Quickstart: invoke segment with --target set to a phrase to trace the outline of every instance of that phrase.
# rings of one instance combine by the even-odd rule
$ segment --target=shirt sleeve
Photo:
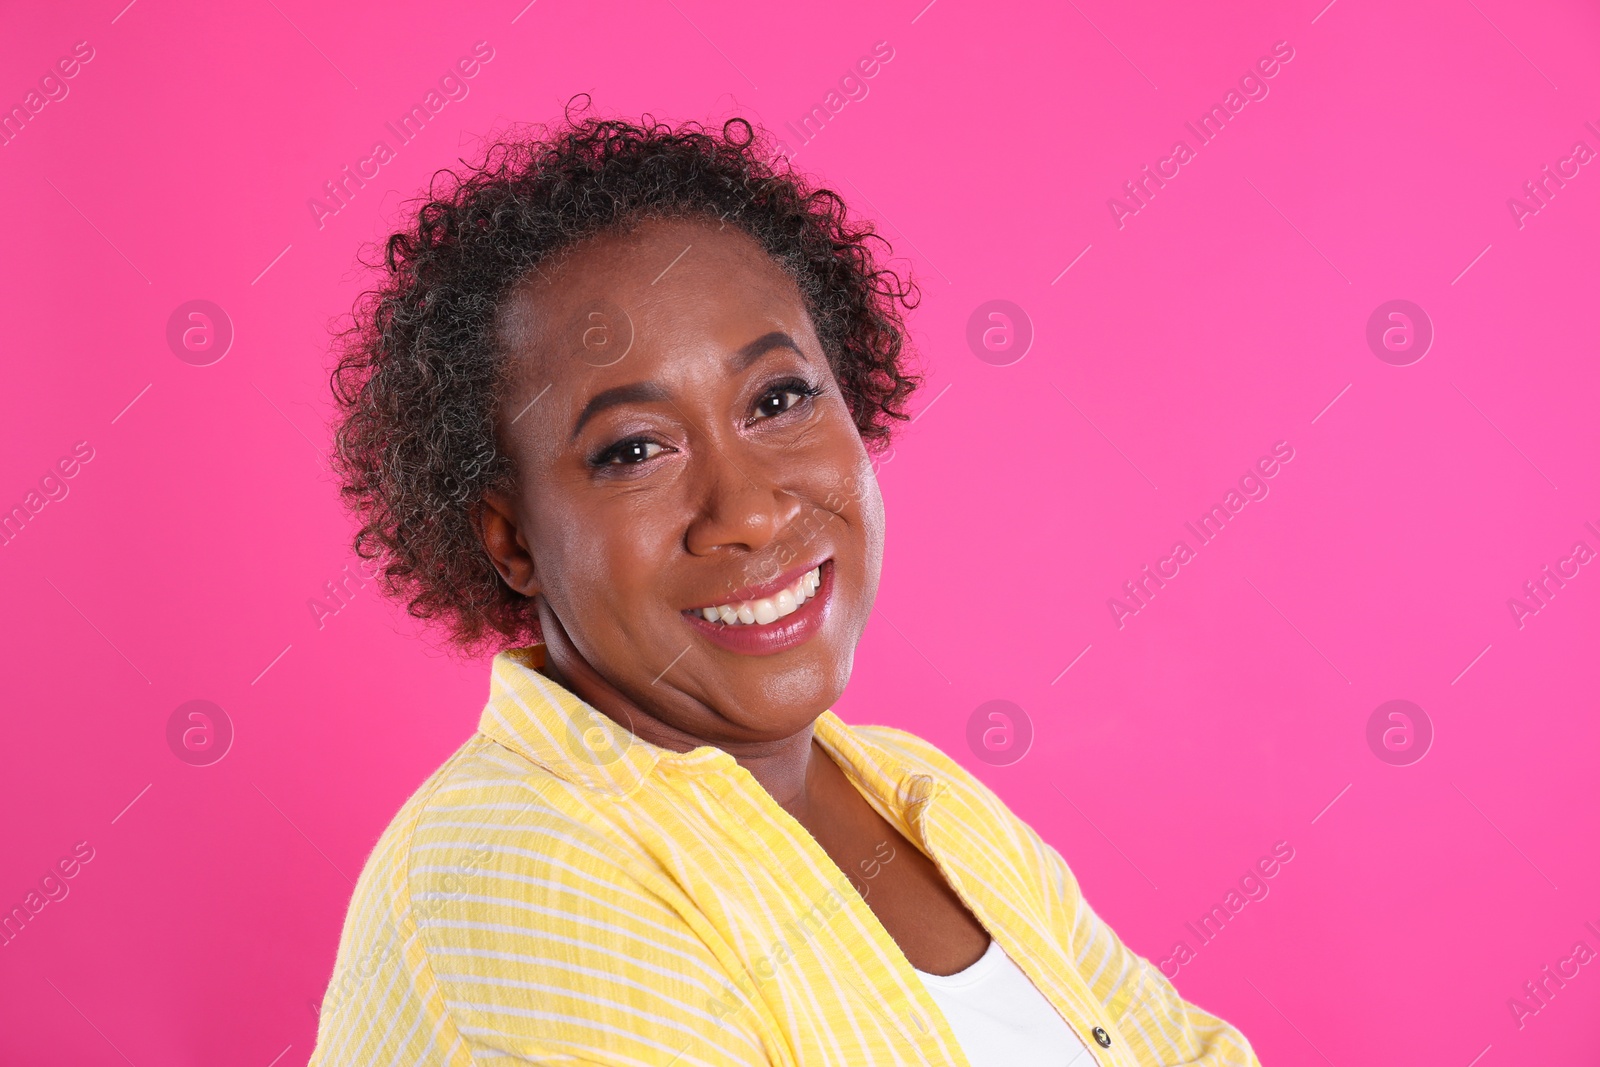
[[[646,885],[616,859],[614,842],[543,803],[527,804],[508,793],[485,796],[475,805],[444,804],[384,836],[359,879],[342,933],[335,971],[321,1008],[317,1045],[307,1067],[470,1067],[487,1063],[570,1064],[594,1067],[767,1067],[771,1063],[748,980],[742,988],[668,898],[665,885]]]
[[[1059,853],[1023,821],[1012,814],[1020,832],[1036,852],[1043,872],[1052,925],[1061,933],[1073,963],[1112,1018],[1141,1064],[1151,1067],[1261,1067],[1247,1039],[1232,1025],[1183,999],[1171,982],[1148,960],[1129,949],[1084,899],[1077,880]]]
[[[320,1006],[317,1039],[307,1067],[383,1064],[423,1067],[473,1067],[473,1056],[434,983],[420,932],[395,888],[404,882],[404,873],[394,865],[393,844],[383,840],[358,881],[341,935],[334,971]]]

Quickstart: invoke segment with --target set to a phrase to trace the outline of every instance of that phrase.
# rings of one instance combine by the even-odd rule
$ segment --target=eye
[[[777,384],[766,392],[756,403],[755,411],[758,418],[770,418],[783,413],[819,395],[822,390],[805,382],[796,379]]]
[[[653,458],[664,450],[659,443],[642,438],[629,438],[606,448],[591,461],[597,466],[618,465],[635,465]]]

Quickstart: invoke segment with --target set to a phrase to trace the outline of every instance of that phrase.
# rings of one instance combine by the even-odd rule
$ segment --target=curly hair
[[[795,280],[858,431],[870,451],[881,451],[921,379],[909,366],[902,311],[918,303],[916,283],[879,264],[870,243],[890,247],[870,224],[849,219],[843,199],[800,175],[749,120],[732,118],[715,131],[695,122],[670,126],[646,115],[639,124],[584,115],[574,99],[559,125],[501,134],[463,171],[440,170],[399,231],[383,242],[378,285],[356,299],[352,324],[339,337],[331,382],[337,406],[334,465],[343,499],[361,521],[353,548],[378,571],[384,593],[405,600],[411,616],[444,624],[449,641],[462,650],[540,640],[532,602],[503,583],[479,540],[475,517],[486,491],[514,493],[515,473],[498,437],[497,397],[510,378],[495,326],[503,302],[513,287],[549,256],[597,234],[622,230],[643,219],[699,217],[740,226]]]

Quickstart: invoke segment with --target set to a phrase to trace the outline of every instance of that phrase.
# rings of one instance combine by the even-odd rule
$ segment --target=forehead
[[[501,334],[507,350],[547,379],[568,365],[588,378],[593,371],[626,368],[637,372],[640,363],[691,340],[735,348],[752,339],[744,334],[775,329],[811,337],[811,325],[796,283],[750,235],[735,226],[708,220],[644,220],[625,232],[607,233],[585,240],[546,262],[514,289],[502,311]],[[613,367],[609,359],[626,346],[628,356]]]

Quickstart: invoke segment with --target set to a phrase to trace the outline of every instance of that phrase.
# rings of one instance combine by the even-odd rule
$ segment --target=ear
[[[511,498],[496,492],[489,492],[484,495],[475,517],[481,543],[500,576],[513,591],[528,597],[536,596],[542,589],[536,575],[536,568],[515,508]]]

